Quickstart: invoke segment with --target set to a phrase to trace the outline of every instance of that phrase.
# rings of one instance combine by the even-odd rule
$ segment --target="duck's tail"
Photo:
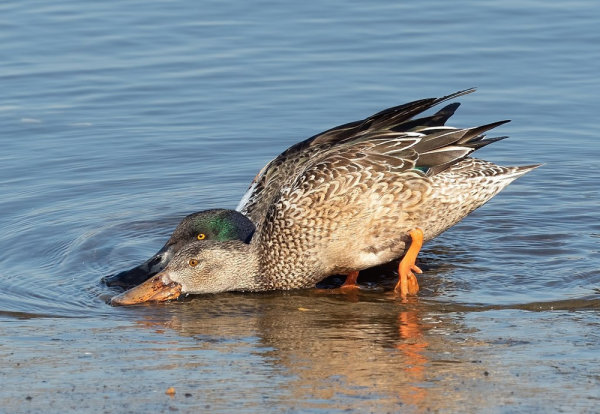
[[[431,221],[423,225],[427,229],[426,236],[427,240],[435,237],[456,224],[472,212],[486,203],[516,179],[544,164],[504,167],[483,160],[472,158],[466,158],[431,178],[435,188],[436,196],[432,198],[428,211],[443,211],[444,214],[433,214],[425,220]]]

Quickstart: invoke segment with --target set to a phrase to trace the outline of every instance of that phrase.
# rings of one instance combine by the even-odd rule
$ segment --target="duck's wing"
[[[242,198],[236,209],[250,218],[252,222],[258,225],[264,217],[266,210],[281,187],[288,179],[293,178],[306,167],[308,162],[333,147],[343,142],[351,141],[358,137],[387,131],[398,132],[414,132],[425,131],[431,135],[440,129],[444,130],[445,123],[454,113],[461,104],[455,103],[448,105],[433,115],[417,119],[412,119],[423,112],[441,103],[473,92],[476,89],[468,89],[439,98],[430,98],[418,100],[384,110],[365,119],[338,126],[311,137],[292,146],[270,162],[259,172]]]
[[[304,143],[299,143],[290,148],[271,161],[259,172],[242,198],[236,208],[236,210],[247,216],[257,226],[264,218],[266,209],[280,189],[282,184],[291,178],[295,177],[304,167],[307,162],[316,155],[327,148],[331,147],[334,144],[328,144],[321,146],[299,145]]]
[[[502,122],[475,128],[441,130],[428,133],[386,131],[361,135],[342,141],[308,162],[296,177],[285,182],[275,196],[256,232],[253,242],[269,253],[268,260],[284,274],[293,270],[286,268],[286,255],[303,254],[303,259],[296,262],[306,264],[306,269],[293,269],[299,275],[304,271],[309,273],[319,264],[310,262],[316,260],[324,266],[336,266],[323,271],[328,274],[348,272],[393,260],[402,252],[409,232],[424,212],[422,205],[434,191],[433,175],[459,163],[479,147],[473,144],[483,141],[482,133]]]
[[[301,217],[296,213],[311,214],[322,206],[339,208],[340,213],[362,207],[364,197],[375,185],[404,181],[408,176],[428,181],[427,169],[456,162],[468,156],[475,149],[457,144],[468,130],[451,130],[444,133],[436,133],[432,137],[418,133],[401,133],[389,131],[362,135],[339,143],[307,162],[297,176],[289,178],[280,188],[269,207],[264,225],[267,226],[280,216]],[[340,201],[345,204],[337,206],[333,201]]]
[[[363,133],[390,130],[397,132],[415,132],[425,128],[444,126],[446,121],[453,115],[461,103],[450,104],[431,116],[417,119],[412,118],[439,104],[474,92],[474,87],[439,98],[427,98],[411,102],[386,109],[364,119],[336,127],[311,137],[303,142],[312,146],[339,142],[353,137]]]
[[[414,169],[419,154],[412,148],[421,140],[403,133],[388,133],[363,141],[341,144],[330,149],[319,157],[310,161],[298,176],[284,184],[274,198],[255,234],[251,246],[262,253],[262,265],[273,274],[292,280],[299,286],[307,286],[332,273],[332,265],[340,272],[356,270],[347,264],[345,254],[351,255],[357,248],[349,248],[348,243],[362,246],[365,234],[357,234],[357,226],[365,225],[370,219],[364,215],[370,210],[375,216],[381,215],[376,210],[386,209],[398,194],[390,192],[390,184],[403,174],[409,174],[419,181],[428,181],[424,173]]]

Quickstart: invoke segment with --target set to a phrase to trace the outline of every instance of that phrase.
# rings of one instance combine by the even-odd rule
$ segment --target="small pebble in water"
[[[175,395],[176,393],[175,388],[173,387],[171,387],[167,389],[166,392],[167,395]]]

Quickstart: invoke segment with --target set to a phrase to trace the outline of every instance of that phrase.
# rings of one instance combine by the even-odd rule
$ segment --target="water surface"
[[[406,4],[387,2],[328,2],[324,4],[281,4],[269,2],[106,2],[85,4],[68,0],[13,2],[0,4],[0,141],[0,382],[0,407],[7,412],[138,412],[144,410],[279,412],[393,411],[544,412],[548,407],[577,412],[595,412],[599,399],[600,217],[600,151],[597,134],[600,58],[599,6],[592,2],[524,1],[487,5],[472,1],[450,4],[436,0]],[[159,249],[182,217],[201,208],[235,207],[249,183],[264,164],[292,144],[321,131],[410,100],[447,94],[473,86],[480,90],[464,98],[451,124],[464,127],[512,118],[497,133],[511,138],[477,152],[483,158],[505,165],[547,164],[510,185],[487,205],[425,247],[419,264],[424,268],[419,296],[403,303],[389,294],[395,282],[392,266],[376,270],[362,277],[366,290],[352,297],[311,290],[260,294],[224,294],[129,308],[112,308],[104,302],[117,293],[99,283],[101,278],[140,263]],[[164,393],[171,385],[178,391],[173,398]]]

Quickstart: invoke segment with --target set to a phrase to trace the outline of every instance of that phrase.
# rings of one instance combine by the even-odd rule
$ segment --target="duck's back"
[[[488,162],[468,157],[469,153],[497,139],[485,140],[482,133],[503,122],[470,129],[435,129],[426,133],[396,132],[387,130],[364,134],[341,141],[307,162],[298,176],[281,186],[266,211],[252,244],[260,252],[262,268],[273,287],[279,289],[309,287],[331,274],[343,274],[391,261],[402,256],[409,240],[408,232],[416,228],[422,228],[426,241],[440,234],[486,202],[512,181],[535,167],[501,167]]]
[[[236,209],[248,217],[255,225],[259,225],[264,218],[267,210],[283,186],[297,178],[310,162],[326,153],[332,148],[344,142],[366,134],[389,131],[396,132],[416,132],[429,128],[443,127],[448,119],[453,115],[460,104],[454,103],[446,106],[431,116],[415,119],[414,117],[443,102],[473,92],[473,88],[439,98],[430,98],[418,100],[384,110],[367,118],[335,127],[307,139],[292,146],[262,168],[253,181],[241,200]]]

